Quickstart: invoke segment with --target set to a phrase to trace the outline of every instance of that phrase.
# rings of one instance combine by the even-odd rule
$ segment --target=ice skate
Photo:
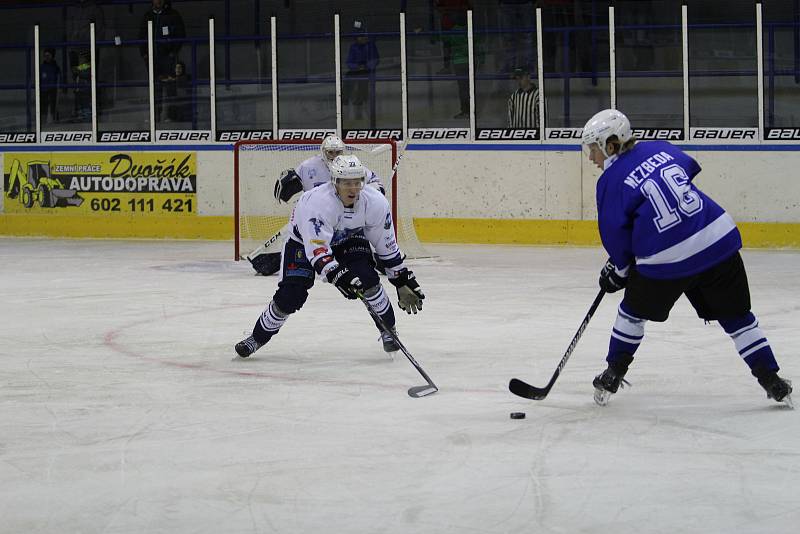
[[[794,408],[791,394],[793,390],[791,381],[778,376],[777,373],[772,372],[761,376],[758,380],[759,384],[763,387],[766,392],[769,399],[773,399],[777,402],[782,403],[793,409]]]
[[[396,329],[392,328],[390,333],[385,331],[381,333],[381,338],[383,346],[384,351],[388,353],[392,353],[396,352],[400,350],[400,348],[396,341],[394,336],[397,335]]]
[[[620,362],[614,364],[610,364],[603,372],[595,377],[593,381],[593,386],[595,387],[594,400],[598,405],[603,406],[607,405],[612,395],[617,392],[620,387],[630,386],[630,383],[623,379],[633,358],[627,354],[622,357]]]
[[[241,341],[235,345],[235,350],[238,355],[243,358],[247,358],[259,349],[265,343],[260,343],[254,339],[252,335]]]

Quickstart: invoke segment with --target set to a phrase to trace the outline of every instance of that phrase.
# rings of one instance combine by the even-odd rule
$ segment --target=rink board
[[[229,145],[179,145],[97,147],[45,147],[28,148],[0,147],[4,173],[2,200],[0,204],[0,235],[62,237],[198,239],[225,240],[233,238],[232,152]],[[461,243],[598,245],[594,188],[599,173],[574,145],[466,145],[410,146],[399,169],[399,186],[413,190],[415,227],[422,241]],[[789,179],[800,165],[800,148],[792,146],[691,146],[685,148],[704,168],[695,183],[727,209],[741,226],[748,247],[800,247],[800,182]],[[176,167],[188,157],[190,182],[172,184],[163,191],[147,191],[147,196],[132,182],[83,182],[73,177],[72,184],[88,184],[98,190],[81,192],[84,202],[81,207],[46,207],[39,198],[27,209],[19,196],[11,198],[8,191],[11,160],[16,158],[23,167],[32,162],[59,162],[91,163],[93,156],[99,168],[121,155],[140,163],[138,179],[153,161],[177,162]]]

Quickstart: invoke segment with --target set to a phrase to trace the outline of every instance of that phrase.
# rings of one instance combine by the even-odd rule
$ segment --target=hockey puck
[[[511,412],[510,414],[510,418],[513,419],[524,419],[526,416],[527,415],[523,412]]]

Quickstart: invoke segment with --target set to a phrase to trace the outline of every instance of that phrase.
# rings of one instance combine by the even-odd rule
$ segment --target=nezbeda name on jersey
[[[800,140],[800,128],[769,128],[766,132],[765,138],[769,140]]]
[[[0,143],[34,143],[36,140],[36,133],[4,133],[0,132]]]
[[[538,140],[539,137],[537,129],[519,129],[500,128],[496,129],[477,129],[476,140]]]
[[[257,141],[264,140],[272,140],[273,136],[271,131],[221,131],[217,133],[217,141],[224,142],[233,142],[247,140]]]
[[[674,160],[674,158],[666,152],[662,152],[655,154],[643,162],[632,170],[625,179],[624,183],[632,188],[636,188],[644,181],[658,168],[667,163]]]

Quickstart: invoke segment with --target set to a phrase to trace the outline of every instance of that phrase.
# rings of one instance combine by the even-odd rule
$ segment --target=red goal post
[[[242,140],[234,144],[234,202],[235,260],[242,259],[251,251],[262,245],[285,226],[296,198],[288,204],[278,202],[273,195],[274,185],[283,170],[296,167],[304,160],[320,153],[320,140]],[[394,140],[347,140],[345,154],[355,154],[364,165],[378,175],[386,188],[386,194],[390,202],[399,246],[408,257],[428,257],[419,242],[414,227],[410,203],[404,199],[411,196],[411,191],[403,191],[410,186],[410,182],[398,180],[398,146]]]

